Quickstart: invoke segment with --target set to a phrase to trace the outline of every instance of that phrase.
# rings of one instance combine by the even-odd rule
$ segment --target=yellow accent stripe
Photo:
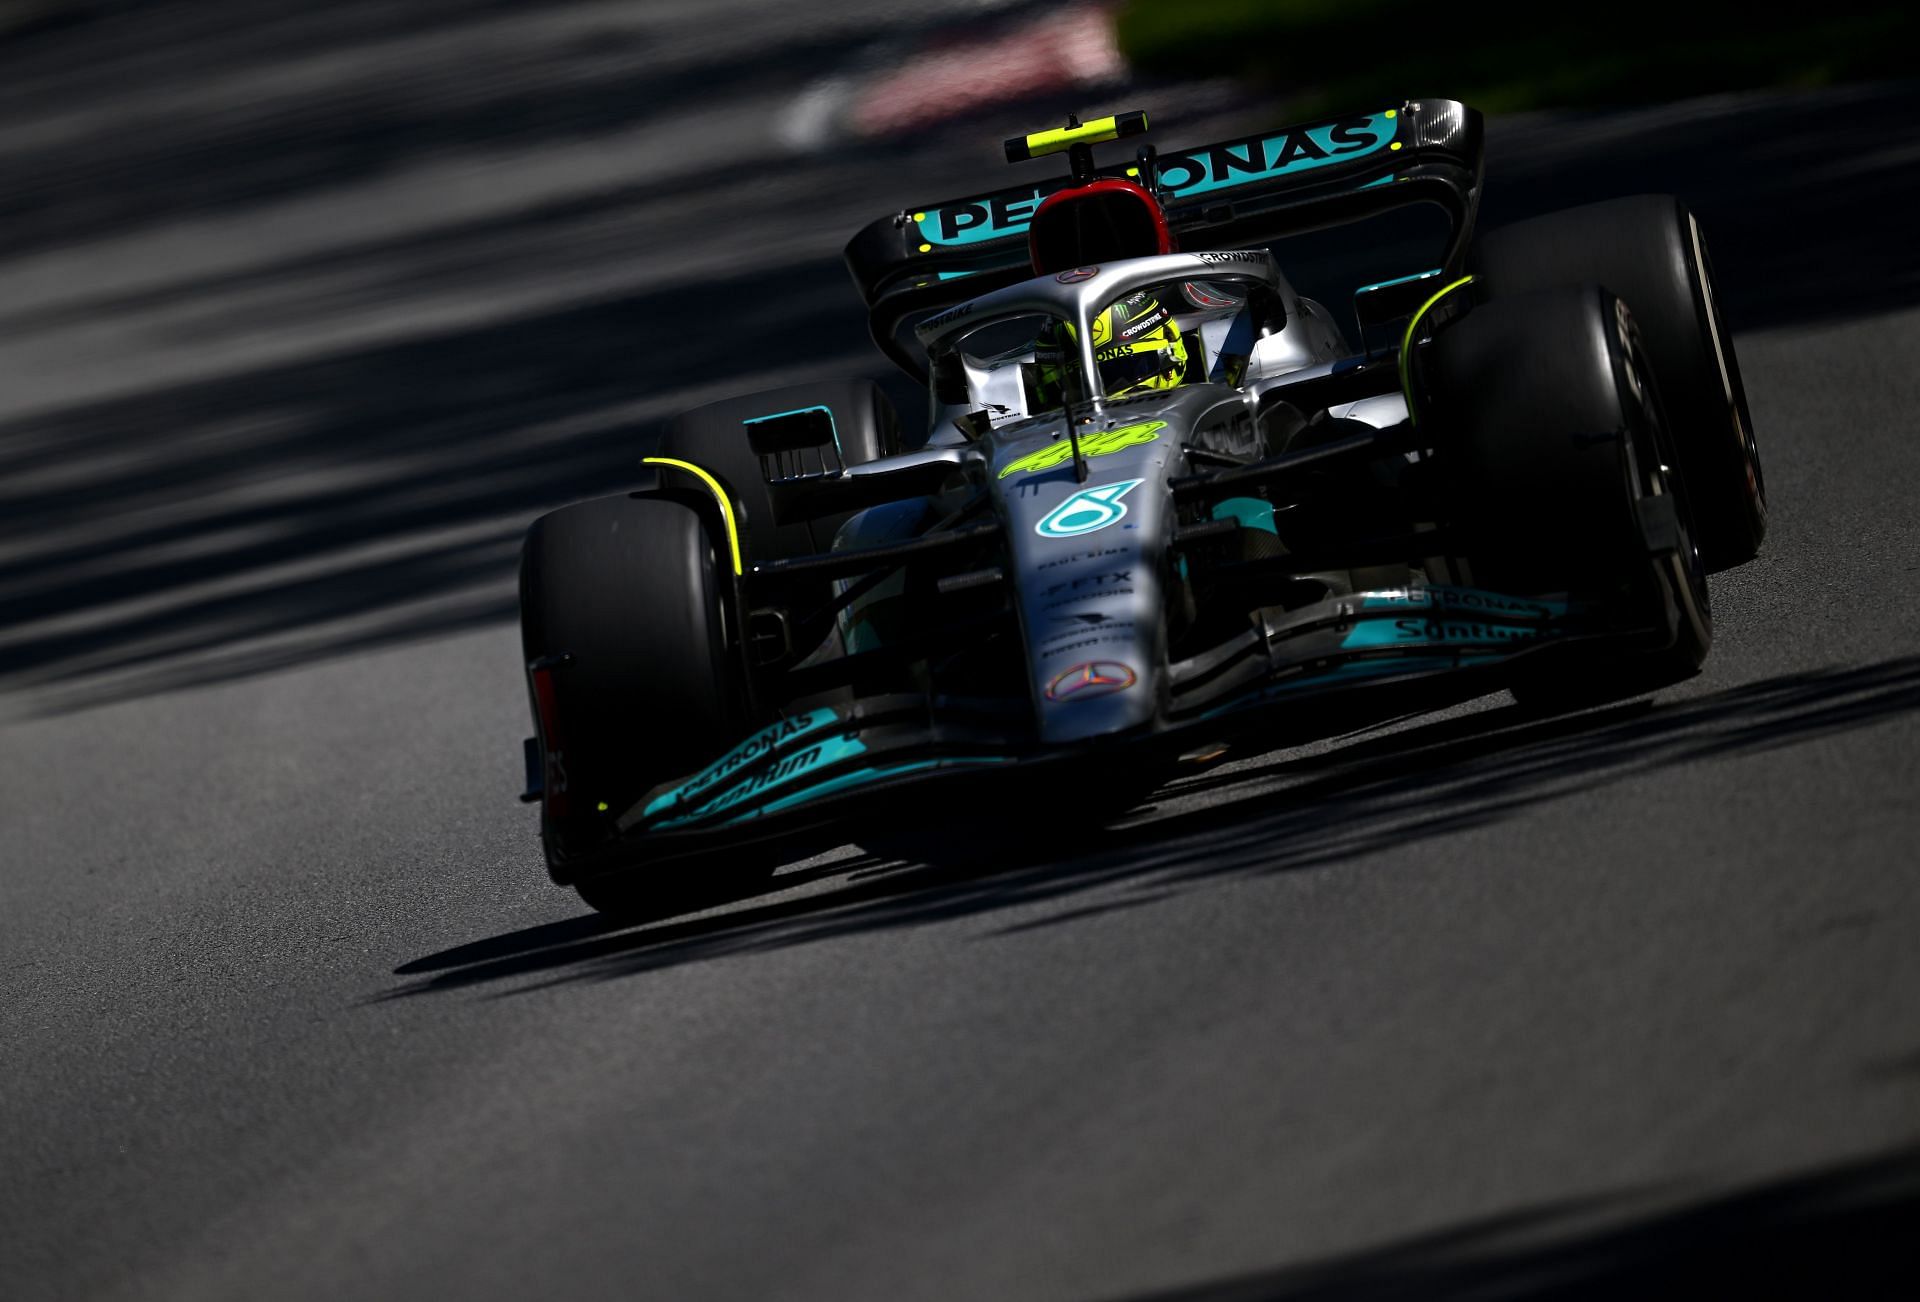
[[[1409,424],[1416,424],[1415,403],[1410,384],[1410,365],[1411,351],[1415,332],[1424,316],[1439,300],[1452,291],[1471,282],[1475,276],[1467,275],[1443,287],[1425,301],[1410,319],[1403,340],[1398,363],[1400,383],[1407,406]]]
[[[643,457],[643,464],[664,465],[691,473],[702,481],[719,505],[728,535],[733,573],[737,576],[744,574],[737,526],[732,503],[717,479],[704,469],[687,461],[662,457]]]
[[[1078,127],[1058,128],[1027,135],[1025,139],[1030,155],[1034,157],[1057,152],[1075,143],[1111,140],[1119,138],[1117,114],[1085,123]]]

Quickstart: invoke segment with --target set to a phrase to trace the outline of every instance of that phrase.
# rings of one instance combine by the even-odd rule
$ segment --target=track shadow
[[[1768,1299],[1909,1299],[1920,1295],[1920,1149],[1910,1148],[1871,1159],[1833,1166],[1818,1171],[1587,1228],[1567,1211],[1515,1224],[1508,1218],[1455,1228],[1331,1260],[1146,1293],[1110,1296],[1106,1302],[1320,1302],[1415,1299],[1425,1302],[1552,1302],[1661,1297]]]
[[[709,374],[712,334],[729,334],[748,349],[780,342],[788,361],[827,368],[860,346],[858,321],[839,331],[814,325],[824,305],[844,292],[841,268],[821,263],[714,282],[705,306],[671,290],[139,395],[0,428],[0,529],[0,592],[9,616],[0,640],[0,679],[38,685],[142,668],[132,691],[162,690],[227,675],[211,651],[337,619],[369,620],[397,636],[418,632],[425,599],[490,583],[484,618],[511,615],[510,578],[524,524],[542,509],[612,490],[630,479],[655,426],[654,377]],[[98,468],[49,485],[39,479],[79,460]]]
[[[1142,904],[1213,880],[1323,868],[1501,821],[1534,806],[1650,772],[1801,743],[1920,710],[1920,656],[1782,676],[1651,709],[1633,705],[1543,721],[1509,706],[1365,740],[1336,753],[1280,763],[1217,791],[1211,804],[1087,837],[1083,854],[1053,862],[902,867],[852,878],[834,890],[771,900],[733,911],[569,940],[541,927],[402,965],[395,974],[437,973],[381,996],[404,997],[517,980],[516,991],[567,982],[607,980],[685,964],[1054,903],[1058,911],[1012,922],[986,934],[1004,937]],[[1278,790],[1261,784],[1288,779]]]
[[[457,969],[513,957],[537,950],[592,941],[624,929],[631,924],[597,913],[586,914],[456,946],[398,966],[395,975],[413,975]],[[777,880],[725,885],[699,907],[741,904],[757,896],[787,890],[832,876],[856,877],[871,870],[876,861],[870,854],[840,858],[826,865],[803,868],[781,874]]]

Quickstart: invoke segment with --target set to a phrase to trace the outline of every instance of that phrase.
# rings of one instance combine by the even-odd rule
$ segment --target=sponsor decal
[[[1034,567],[1036,571],[1050,569],[1113,556],[1125,554],[1129,549],[1117,547],[1109,547],[1071,554],[1044,561]]]
[[[1105,644],[1131,641],[1136,624],[1135,619],[1118,617],[1101,612],[1078,612],[1048,617],[1054,621],[1074,625],[1070,629],[1054,634],[1038,646],[1039,654],[1049,658],[1073,651]]]
[[[1109,305],[1096,315],[1092,323],[1092,341],[1096,348],[1114,343],[1114,326],[1122,325],[1121,338],[1127,339],[1163,323],[1171,316],[1159,301],[1146,290],[1132,293]],[[1069,327],[1067,333],[1071,336],[1075,333]]]
[[[937,330],[972,313],[975,307],[974,301],[969,301],[931,318],[922,324],[921,329]]]
[[[1268,181],[1385,151],[1395,135],[1397,110],[1342,118],[1333,122],[1253,136],[1198,149],[1161,153],[1156,160],[1159,185],[1171,198],[1180,199],[1255,182]],[[1029,191],[1016,190],[914,213],[913,219],[922,241],[935,246],[965,246],[1024,233],[1046,192],[1036,188]]]
[[[1091,596],[1090,589],[1102,588],[1115,584],[1132,584],[1132,569],[1100,572],[1054,583],[1042,591],[1042,597],[1052,597],[1062,593],[1081,593]],[[1100,595],[1108,595],[1103,591]]]
[[[1265,252],[1247,250],[1245,251],[1224,251],[1202,252],[1195,254],[1201,261],[1210,265],[1263,265],[1269,256]]]
[[[1405,607],[1473,611],[1541,619],[1552,618],[1566,613],[1566,603],[1534,601],[1482,590],[1441,586],[1433,586],[1362,593],[1362,609],[1375,609]]]
[[[542,793],[545,811],[553,817],[567,817],[571,812],[570,785],[563,741],[559,734],[553,670],[549,665],[530,670],[530,679],[536,698],[539,731],[543,744],[543,778]]]
[[[1148,421],[1104,431],[1091,432],[1079,438],[1080,451],[1088,459],[1109,455],[1127,448],[1153,442],[1166,427],[1165,421]],[[1015,474],[1049,469],[1067,463],[1072,458],[1072,441],[1062,439],[1039,450],[1014,459],[1000,470],[998,478],[1004,479]]]
[[[914,220],[923,241],[946,246],[963,246],[1024,232],[1045,193],[1037,188],[1029,192],[1005,192],[972,202],[951,204],[914,214]]]
[[[1400,619],[1393,622],[1396,635],[1400,640],[1444,643],[1450,641],[1494,642],[1532,639],[1540,635],[1537,629],[1445,619]]]
[[[738,804],[761,791],[777,785],[789,778],[809,770],[818,765],[824,753],[823,747],[814,746],[782,759],[702,808],[702,815],[719,812]]]
[[[1256,136],[1192,151],[1163,153],[1157,158],[1160,185],[1175,198],[1183,198],[1256,181],[1264,181],[1366,156],[1384,149],[1395,134],[1396,120],[1384,113],[1347,117],[1331,123]]]
[[[835,711],[822,709],[786,718],[760,731],[689,781],[651,801],[643,812],[649,818],[676,802],[697,800],[699,794],[742,767],[795,739],[839,718]]]
[[[1075,593],[1046,603],[1042,606],[1042,610],[1052,610],[1086,600],[1092,594],[1084,593]],[[1131,587],[1108,588],[1098,593],[1102,599],[1135,596],[1135,589]]]
[[[1045,694],[1048,700],[1062,703],[1089,700],[1130,688],[1136,681],[1135,671],[1125,664],[1109,661],[1095,661],[1074,666],[1055,677],[1048,686]]]
[[[1636,402],[1644,402],[1644,388],[1633,362],[1636,351],[1634,327],[1626,303],[1616,298],[1614,305],[1616,332],[1621,348],[1622,369]]]
[[[1543,636],[1543,630],[1531,626],[1491,623],[1435,616],[1424,618],[1377,619],[1363,622],[1342,641],[1342,648],[1346,650],[1408,645],[1499,644],[1535,640]]]
[[[1128,514],[1123,498],[1145,480],[1137,478],[1083,489],[1069,496],[1035,525],[1035,532],[1044,538],[1057,539],[1081,537],[1116,524]]]
[[[1081,283],[1092,279],[1098,275],[1100,270],[1099,266],[1084,266],[1060,272],[1055,277],[1056,281],[1063,284]]]
[[[825,739],[784,757],[716,798],[677,818],[663,821],[659,826],[668,827],[682,822],[706,818],[739,805],[762,793],[781,787],[816,770],[865,753],[867,749],[864,743],[852,736],[842,735]]]

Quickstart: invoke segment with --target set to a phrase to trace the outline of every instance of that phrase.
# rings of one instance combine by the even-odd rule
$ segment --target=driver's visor
[[[1100,350],[1097,359],[1103,389],[1108,396],[1119,396],[1133,389],[1153,382],[1179,378],[1182,367],[1175,351],[1163,343],[1141,343]]]

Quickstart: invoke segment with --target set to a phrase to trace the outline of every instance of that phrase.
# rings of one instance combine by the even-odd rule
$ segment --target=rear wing
[[[1134,162],[1099,169],[1099,175],[1138,180],[1161,200],[1180,250],[1188,252],[1252,247],[1418,203],[1434,203],[1446,212],[1451,226],[1442,270],[1456,274],[1464,263],[1476,213],[1484,164],[1482,119],[1479,112],[1453,100],[1414,100],[1383,110],[1290,126],[1230,141],[1165,153],[1143,148]],[[1026,227],[1044,198],[1077,182],[1066,175],[1027,185],[906,209],[868,224],[847,244],[845,258],[869,311],[870,330],[882,351],[909,373],[923,377],[926,363],[900,334],[904,322],[1031,276]]]

